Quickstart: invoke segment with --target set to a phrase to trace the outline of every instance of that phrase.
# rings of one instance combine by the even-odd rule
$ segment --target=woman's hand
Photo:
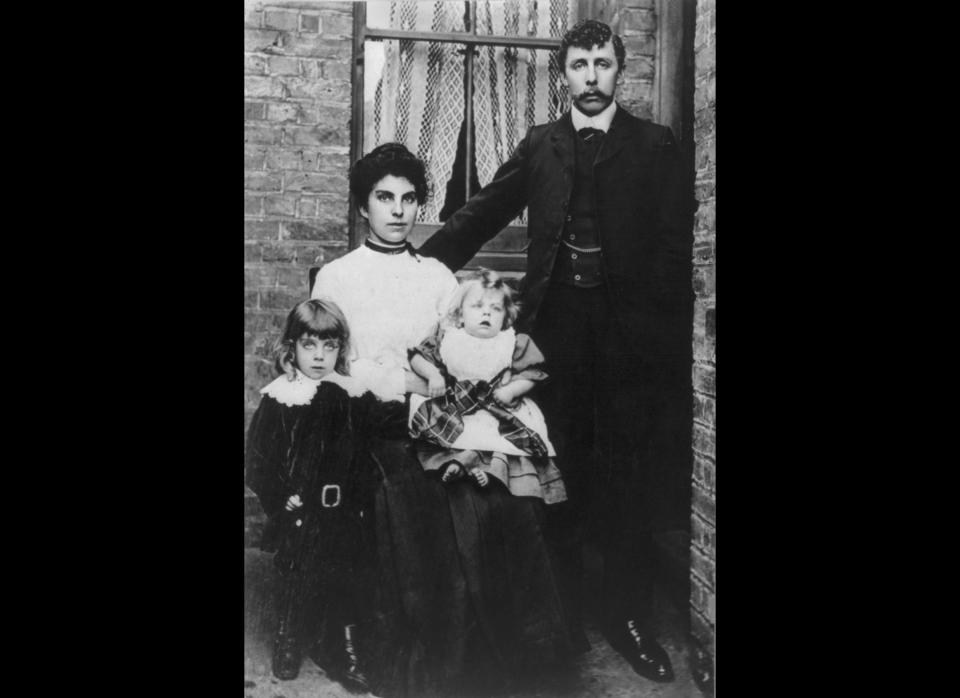
[[[509,406],[515,399],[513,392],[506,386],[501,386],[494,389],[493,396],[495,400],[505,406]]]
[[[414,392],[427,397],[437,397],[445,393],[446,387],[443,376],[439,369],[431,363],[422,355],[414,352],[410,359],[411,371],[407,371],[407,392]],[[412,384],[411,376],[419,380],[419,385]]]
[[[428,382],[428,393],[430,398],[442,396],[446,391],[446,385],[442,376],[438,373],[429,377]]]
[[[516,379],[511,381],[508,385],[501,385],[494,389],[493,396],[498,402],[508,406],[513,406],[516,401],[532,389],[534,385],[532,381],[525,379]]]
[[[288,498],[285,507],[286,511],[292,511],[302,506],[302,502],[298,494],[295,494]]]
[[[417,394],[425,397],[429,397],[428,390],[428,384],[426,380],[412,371],[408,370],[405,370],[405,392]]]

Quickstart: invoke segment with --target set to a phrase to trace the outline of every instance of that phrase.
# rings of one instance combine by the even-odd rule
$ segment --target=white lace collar
[[[297,369],[293,381],[286,375],[282,375],[260,390],[261,394],[268,395],[282,404],[289,406],[298,406],[310,404],[321,382],[329,382],[339,385],[352,397],[357,397],[363,394],[366,390],[355,378],[332,372],[320,379],[313,379],[307,376]]]

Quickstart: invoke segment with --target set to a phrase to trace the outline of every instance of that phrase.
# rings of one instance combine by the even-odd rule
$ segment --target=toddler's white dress
[[[565,501],[566,494],[562,479],[552,457],[556,455],[542,411],[530,397],[523,397],[509,411],[525,425],[541,437],[550,457],[532,457],[500,434],[498,419],[484,409],[462,416],[464,428],[450,448],[418,441],[418,457],[426,470],[439,470],[452,460],[469,469],[480,468],[501,481],[513,495],[538,497],[548,504]],[[509,328],[490,338],[474,338],[462,328],[440,326],[415,351],[457,380],[491,381],[506,368],[513,379],[525,378],[541,382],[546,376],[541,367],[544,358],[530,338]],[[413,394],[410,398],[410,418],[427,398]]]

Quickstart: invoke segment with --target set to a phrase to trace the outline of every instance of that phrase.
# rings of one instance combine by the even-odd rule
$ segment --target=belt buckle
[[[333,508],[339,506],[341,499],[341,493],[340,486],[336,484],[329,484],[323,486],[321,494],[321,503],[324,508]],[[332,503],[328,503],[328,492],[335,492],[335,501]]]

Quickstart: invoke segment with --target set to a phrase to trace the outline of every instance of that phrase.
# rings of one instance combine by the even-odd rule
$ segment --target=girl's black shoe
[[[336,657],[321,657],[324,662],[323,667],[329,678],[338,682],[351,692],[362,693],[370,692],[370,682],[364,670],[356,644],[355,631],[355,625],[348,625],[344,627],[343,643],[334,653]]]

